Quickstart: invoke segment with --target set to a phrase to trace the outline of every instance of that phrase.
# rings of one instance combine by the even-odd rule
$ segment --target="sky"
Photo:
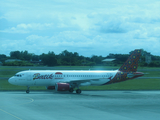
[[[106,56],[110,53],[119,54],[127,54],[135,49],[143,49],[151,54],[160,56],[160,0],[86,0],[19,0],[1,0],[0,3],[0,54],[6,54],[8,57],[11,51],[23,51],[27,50],[29,53],[33,53],[38,55],[52,51],[56,54],[58,54],[65,50],[72,52],[77,52],[81,55],[89,57],[93,55],[98,55]]]

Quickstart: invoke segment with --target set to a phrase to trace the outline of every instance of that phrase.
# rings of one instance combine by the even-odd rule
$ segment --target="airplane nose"
[[[11,78],[9,78],[8,81],[11,85]]]
[[[14,80],[13,81],[13,77],[12,77],[8,79],[8,82],[11,84],[13,84]]]

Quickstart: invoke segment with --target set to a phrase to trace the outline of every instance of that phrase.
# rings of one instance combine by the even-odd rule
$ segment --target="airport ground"
[[[0,92],[1,99],[0,106],[0,119],[7,120],[65,120],[107,120],[152,120],[159,120],[160,116],[160,108],[159,110],[160,102],[160,91],[85,91],[81,94],[72,93],[66,92],[61,92],[61,93],[53,91],[31,91],[30,94],[27,94],[23,91],[14,91],[10,92]]]
[[[63,120],[61,119],[70,120],[106,120],[104,119],[113,120],[151,120],[149,119],[159,120],[160,116],[160,108],[159,110],[160,102],[160,68],[139,68],[138,71],[146,73],[145,74],[142,79],[135,79],[115,84],[108,85],[102,86],[96,86],[86,87],[82,88],[82,93],[80,94],[66,92],[62,92],[48,91],[43,87],[31,87],[31,91],[29,95],[25,93],[26,87],[22,86],[18,86],[12,85],[8,83],[8,78],[12,76],[16,73],[23,70],[33,69],[62,70],[89,70],[89,69],[89,67],[5,67],[1,66],[0,69],[0,119],[9,120],[45,120]],[[107,70],[118,69],[115,67],[107,67],[103,68],[99,67],[92,67],[90,70]]]

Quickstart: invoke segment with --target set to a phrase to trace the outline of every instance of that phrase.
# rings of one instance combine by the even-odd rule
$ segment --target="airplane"
[[[138,49],[134,50],[127,60],[118,70],[108,71],[100,71],[102,70],[94,71],[89,70],[87,71],[82,71],[62,70],[30,70],[19,72],[9,79],[8,81],[10,84],[22,86],[27,86],[26,94],[30,92],[29,88],[31,87],[29,86],[46,86],[46,89],[51,90],[55,89],[57,91],[68,91],[72,93],[76,87],[76,93],[79,94],[81,93],[81,89],[78,87],[82,86],[101,85],[106,85],[120,82],[136,78],[145,75],[141,72],[137,72],[138,64],[139,59],[141,54],[141,49]]]

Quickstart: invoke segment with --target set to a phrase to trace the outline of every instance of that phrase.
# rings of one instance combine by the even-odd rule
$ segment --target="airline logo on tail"
[[[141,52],[141,50],[139,49],[135,49],[137,50],[134,50],[130,56],[124,64],[122,65],[113,79],[107,83],[106,84],[114,83],[124,81],[130,79],[132,79],[138,77],[143,76],[143,73],[137,72],[136,73],[138,66],[138,62],[140,58]]]
[[[126,72],[136,72],[138,67],[138,62],[141,54],[141,50],[134,50],[130,56],[127,60],[121,67],[119,70],[119,71]]]

